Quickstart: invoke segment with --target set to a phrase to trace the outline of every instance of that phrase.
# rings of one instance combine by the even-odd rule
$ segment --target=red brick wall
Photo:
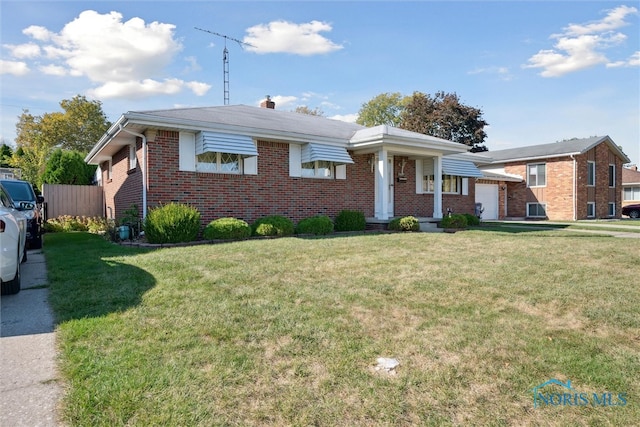
[[[587,219],[587,202],[595,202],[595,218],[611,218],[608,214],[608,205],[610,201],[616,204],[616,213],[615,217],[620,218],[621,214],[622,167],[623,161],[613,153],[606,144],[600,144],[588,152],[577,157],[577,179],[578,183],[577,200],[577,215],[578,219]],[[595,161],[596,176],[595,186],[591,187],[587,187],[587,161]],[[609,188],[609,164],[615,165],[616,178],[615,187]]]
[[[113,156],[112,163],[112,179],[108,180],[108,163],[105,162],[100,165],[102,174],[102,180],[104,189],[107,218],[120,218],[124,215],[123,212],[128,209],[134,204],[138,206],[140,214],[142,211],[142,183],[141,162],[142,157],[141,150],[141,142],[139,139],[136,145],[137,155],[137,167],[129,171],[129,147],[125,146]]]
[[[507,184],[508,202],[508,217],[526,217],[526,203],[546,203],[546,212],[549,220],[573,219],[573,211],[572,189],[573,183],[573,163],[570,157],[548,159],[546,162],[522,162],[512,163],[505,166],[505,172],[512,174],[517,174],[527,178],[527,165],[535,163],[546,163],[546,186],[540,187],[528,187],[527,182],[517,183],[511,183]]]
[[[231,216],[251,222],[263,216],[276,214],[284,216],[296,221],[319,213],[334,218],[341,209],[362,210],[366,216],[373,216],[373,175],[370,171],[366,156],[352,156],[356,164],[347,166],[347,180],[302,178],[289,176],[289,147],[287,143],[258,141],[258,175],[243,175],[189,172],[178,170],[178,133],[159,131],[154,143],[149,143],[149,188],[147,200],[150,208],[163,203],[175,202],[191,204],[198,209],[205,224],[216,218]]]
[[[415,161],[402,156],[394,156],[394,171],[395,175],[394,190],[394,216],[401,216],[411,215],[419,217],[433,217],[433,194],[416,194],[416,180]],[[466,196],[450,194],[443,194],[443,214],[446,214],[448,207],[455,213],[465,213],[474,214],[475,210],[475,178],[469,178],[469,194]],[[405,163],[404,171],[407,181],[401,182],[397,182],[397,176],[401,169],[401,164],[404,159]]]
[[[621,175],[622,161],[609,148],[606,144],[602,143],[586,153],[576,156],[576,191],[575,195],[576,219],[587,219],[587,202],[596,202],[596,218],[608,218],[608,202],[616,202],[616,217],[620,217],[621,187]],[[508,217],[526,217],[526,202],[533,202],[546,203],[546,209],[548,220],[574,220],[573,173],[573,160],[570,156],[546,160],[546,187],[527,187],[527,182],[507,184],[508,202]],[[505,165],[505,173],[522,175],[526,179],[527,174],[526,165],[540,162],[516,162]],[[587,188],[587,163],[590,159],[596,162],[596,186]],[[616,187],[612,189],[608,186],[609,163],[616,164]]]
[[[148,209],[171,202],[185,203],[196,207],[201,214],[203,225],[217,218],[231,216],[251,222],[263,216],[275,214],[286,216],[296,222],[311,215],[324,214],[334,218],[341,209],[361,210],[368,217],[374,217],[375,175],[368,162],[371,155],[350,154],[355,163],[347,166],[347,180],[289,177],[289,147],[287,143],[267,141],[258,141],[258,175],[246,175],[203,173],[179,171],[179,132],[159,131],[153,141],[148,142],[149,186],[147,197]],[[135,203],[142,214],[141,142],[138,142],[138,168],[128,172],[128,147],[124,148],[113,157],[113,178],[110,182],[106,180],[106,163],[102,165],[106,200],[108,214],[111,210],[114,217],[121,218],[125,210]],[[412,215],[431,218],[433,211],[433,194],[416,194],[415,161],[406,159],[405,171],[407,182],[394,182],[394,208],[396,216]],[[473,213],[475,204],[475,179],[469,178],[469,196],[443,195],[443,210],[450,208],[457,213]],[[404,158],[395,156],[395,175],[400,170],[398,164]]]

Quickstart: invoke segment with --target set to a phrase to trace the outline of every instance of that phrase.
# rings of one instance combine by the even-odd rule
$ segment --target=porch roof
[[[365,153],[374,152],[385,146],[391,154],[410,155],[420,155],[431,156],[439,154],[444,156],[453,154],[466,153],[471,148],[463,144],[390,126],[385,125],[381,125],[373,127],[358,130],[349,141],[349,148],[356,152]]]

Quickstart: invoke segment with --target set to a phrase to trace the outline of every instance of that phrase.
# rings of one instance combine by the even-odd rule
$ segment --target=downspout
[[[508,198],[508,187],[505,182],[503,186],[504,186],[504,190],[503,213],[503,219],[507,218],[508,208],[507,202]]]
[[[576,204],[577,203],[576,196],[576,160],[573,154],[570,156],[573,161],[573,167],[572,188],[572,197],[573,221],[576,221],[577,217]]]
[[[147,165],[146,157],[147,145],[147,139],[144,135],[125,129],[120,124],[120,130],[128,133],[134,136],[142,138],[142,147],[143,167],[141,168],[143,185],[142,192],[142,220],[144,221],[146,217],[147,211],[147,175],[146,171]]]

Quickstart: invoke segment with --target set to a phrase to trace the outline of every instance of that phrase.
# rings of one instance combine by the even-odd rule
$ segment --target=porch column
[[[433,218],[438,218],[438,219],[443,217],[442,194],[442,156],[434,156],[433,159],[434,181],[434,207]]]
[[[386,149],[381,149],[377,154],[376,178],[375,199],[375,213],[376,218],[384,220],[389,219],[388,205],[389,201],[389,188],[388,155]]]

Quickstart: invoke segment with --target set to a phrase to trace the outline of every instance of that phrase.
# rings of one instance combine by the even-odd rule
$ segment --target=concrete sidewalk
[[[22,289],[17,295],[5,295],[1,297],[0,312],[1,321],[0,330],[0,413],[0,426],[25,427],[60,425],[57,415],[58,402],[62,395],[62,390],[56,370],[56,360],[57,350],[53,316],[48,303],[48,295],[46,265],[44,256],[41,250],[30,250],[28,254],[28,260],[22,266]]]
[[[508,227],[510,226],[519,227],[530,227],[533,229],[544,229],[545,224],[550,227],[545,230],[564,230],[574,232],[578,232],[605,235],[621,238],[625,238],[640,239],[640,228],[636,225],[627,225],[622,221],[615,221],[605,222],[584,220],[570,223],[564,222],[559,222],[544,220],[536,221],[514,220],[488,220],[487,223],[498,223]],[[585,227],[581,229],[575,228],[556,228],[556,226],[568,226],[575,225]]]

